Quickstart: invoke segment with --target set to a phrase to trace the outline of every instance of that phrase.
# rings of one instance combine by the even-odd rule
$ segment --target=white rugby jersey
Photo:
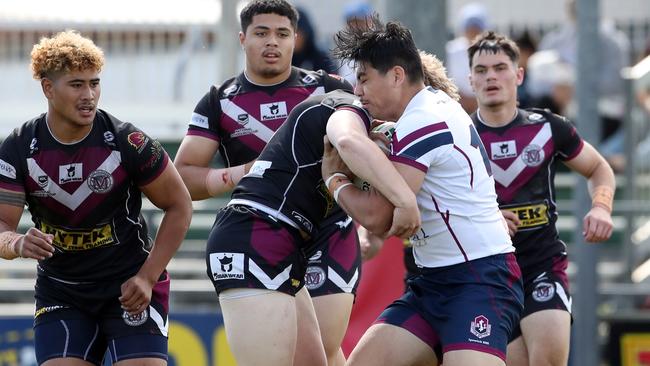
[[[395,126],[392,142],[390,160],[409,165],[426,172],[425,180],[416,196],[421,214],[422,224],[420,232],[411,238],[416,264],[425,267],[438,267],[451,265],[492,255],[514,251],[505,222],[499,210],[494,182],[485,150],[469,116],[460,105],[443,92],[429,87],[421,91],[413,97]]]

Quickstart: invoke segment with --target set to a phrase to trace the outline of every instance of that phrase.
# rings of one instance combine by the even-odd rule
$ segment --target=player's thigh
[[[313,366],[321,365],[326,366],[327,360],[321,337],[319,325],[311,298],[304,286],[296,295],[297,332],[296,349],[294,360],[294,366],[306,365]]]
[[[220,293],[219,300],[228,342],[238,364],[243,365],[291,365],[296,346],[297,332],[297,322],[296,301],[294,297],[281,292],[262,289],[228,289]]]
[[[362,337],[353,351],[348,360],[347,365],[352,366],[369,365],[412,366],[437,365],[438,361],[432,348],[418,337],[406,329],[391,324],[379,323],[371,326]]]
[[[525,342],[521,335],[514,340],[509,343],[507,347],[506,360],[506,364],[509,366],[528,366],[528,355]]]
[[[527,350],[531,364],[536,364],[532,360],[539,359],[553,361],[553,364],[566,363],[568,359],[570,340],[571,316],[570,312],[563,310],[549,309],[532,313],[521,320],[521,327]]]
[[[98,365],[81,359],[73,358],[54,358],[56,359],[51,359],[41,364],[41,366],[93,366]]]
[[[132,359],[120,361],[112,365],[116,366],[166,366],[168,361],[163,359],[157,358],[138,358],[136,359]]]
[[[444,353],[443,360],[445,366],[463,366],[470,365],[493,366],[501,366],[505,365],[505,361],[500,357],[486,352],[464,349],[463,350],[449,351]]]
[[[354,295],[347,293],[334,294],[315,297],[312,299],[322,337],[323,343],[328,354],[338,350],[346,332],[354,299]]]

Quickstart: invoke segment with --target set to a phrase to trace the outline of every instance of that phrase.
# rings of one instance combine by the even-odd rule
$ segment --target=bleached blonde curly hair
[[[92,70],[101,71],[104,64],[104,55],[102,50],[94,44],[92,40],[84,37],[76,31],[72,30],[67,30],[56,34],[50,38],[46,37],[42,38],[38,44],[34,45],[31,54],[31,68],[34,79],[40,80],[44,78],[53,78],[63,73],[67,73],[73,71]]]
[[[453,99],[457,101],[460,99],[458,88],[446,74],[446,70],[441,61],[437,57],[422,50],[419,50],[419,54],[421,59],[424,77],[424,82],[427,86],[431,86],[435,89],[443,91]]]

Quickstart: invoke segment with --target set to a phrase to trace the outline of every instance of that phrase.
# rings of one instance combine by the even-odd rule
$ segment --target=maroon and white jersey
[[[170,160],[160,144],[129,123],[124,123],[102,110],[98,110],[90,133],[81,141],[71,144],[65,144],[55,139],[47,126],[45,114],[31,120],[14,130],[0,146],[0,188],[25,194],[26,202],[36,228],[54,236],[53,243],[56,250],[52,257],[39,262],[39,271],[53,278],[74,283],[103,281],[135,274],[147,257],[150,246],[146,224],[141,214],[141,192],[138,187],[148,184],[160,175]]]
[[[293,67],[289,79],[278,84],[270,86],[257,85],[248,80],[244,73],[228,80],[218,87],[214,85],[198,103],[191,118],[187,135],[199,135],[219,142],[219,150],[226,166],[235,166],[247,163],[257,158],[276,130],[283,124],[291,110],[298,104],[311,96],[319,95],[338,89],[343,89],[352,92],[352,87],[349,83],[337,76],[327,74],[323,71],[309,71]]]
[[[522,267],[528,267],[551,257],[566,252],[566,245],[560,240],[555,224],[557,220],[554,180],[557,162],[569,160],[579,154],[585,144],[574,127],[566,118],[541,109],[518,109],[515,117],[510,123],[502,127],[492,128],[481,122],[480,111],[473,113],[472,118],[488,154],[495,182],[500,208],[510,210],[516,213],[522,223],[513,239],[518,260]]]

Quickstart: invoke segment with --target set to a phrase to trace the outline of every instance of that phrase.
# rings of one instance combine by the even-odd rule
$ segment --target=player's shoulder
[[[45,123],[45,118],[46,114],[42,112],[42,114],[27,121],[22,124],[14,129],[7,139],[17,139],[22,142],[31,140],[36,137],[36,130],[39,124]]]
[[[315,70],[317,71],[303,69],[294,66],[292,74],[295,81],[305,87],[314,86],[324,86],[328,92],[329,91],[338,89],[347,90],[352,92],[352,87],[350,83],[342,77],[338,75],[328,73],[324,70]]]
[[[229,78],[220,84],[216,84],[211,86],[209,94],[213,95],[219,99],[230,98],[242,92],[244,84],[242,81],[242,75],[238,75]]]
[[[546,108],[528,108],[524,109],[519,109],[520,116],[525,122],[530,123],[544,123],[548,122],[553,123],[567,123],[568,119],[561,115],[554,113],[550,109]]]

